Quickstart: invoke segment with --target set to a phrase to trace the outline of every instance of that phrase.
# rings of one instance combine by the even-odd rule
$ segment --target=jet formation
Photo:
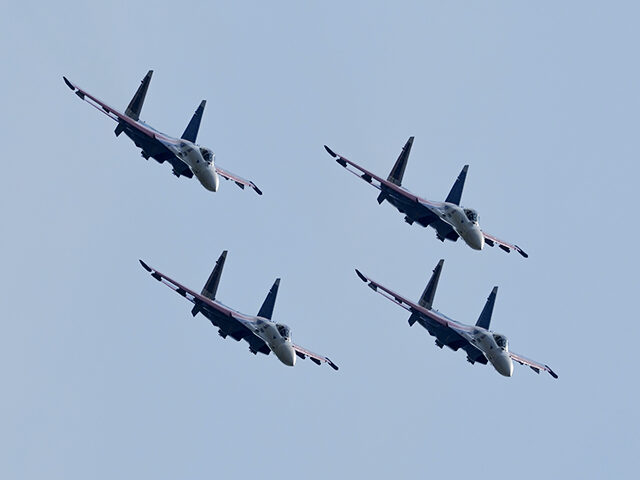
[[[63,77],[65,84],[79,97],[106,115],[117,123],[114,133],[117,137],[123,133],[140,149],[143,158],[170,163],[174,176],[191,178],[195,176],[205,189],[214,192],[219,191],[219,177],[232,181],[241,188],[249,187],[262,196],[261,190],[252,182],[234,174],[216,164],[213,150],[195,143],[206,103],[203,99],[181,136],[177,138],[162,133],[141,120],[140,115],[153,72],[149,69],[123,114]],[[338,154],[325,145],[325,149],[340,165],[378,190],[377,204],[387,201],[403,214],[405,222],[435,229],[437,238],[443,242],[447,240],[455,242],[459,237],[473,250],[482,250],[485,245],[498,247],[507,253],[514,250],[527,259],[528,255],[517,245],[503,241],[483,231],[480,227],[477,212],[460,204],[469,165],[464,166],[444,202],[428,200],[415,195],[401,185],[414,139],[410,136],[386,179],[379,176]],[[338,371],[338,366],[326,356],[316,354],[294,343],[289,326],[272,320],[280,279],[275,280],[257,315],[244,314],[225,305],[217,299],[217,291],[227,254],[225,249],[218,259],[212,272],[200,293],[186,287],[140,260],[140,264],[154,278],[170,288],[193,304],[191,315],[202,314],[216,327],[221,337],[247,342],[251,353],[268,355],[272,352],[285,365],[294,366],[297,358],[308,359],[319,365],[323,363]],[[528,366],[536,372],[547,371],[554,379],[559,377],[548,365],[531,360],[510,350],[506,337],[489,329],[498,287],[494,287],[476,323],[468,325],[453,320],[433,308],[433,302],[444,260],[440,260],[418,302],[414,302],[398,294],[356,270],[357,276],[373,290],[410,312],[409,326],[418,323],[436,338],[435,343],[440,348],[446,346],[455,351],[463,349],[470,363],[491,364],[497,372],[506,377],[512,376],[514,362]]]

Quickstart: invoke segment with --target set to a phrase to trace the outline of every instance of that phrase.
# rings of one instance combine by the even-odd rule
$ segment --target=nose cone
[[[513,362],[509,356],[505,355],[500,357],[494,362],[494,366],[497,371],[502,375],[507,377],[511,377],[513,372]]]
[[[468,245],[475,250],[482,250],[484,246],[484,237],[482,233],[479,228],[474,228],[473,230],[469,231],[465,239]]]
[[[296,362],[296,356],[295,351],[290,344],[284,344],[277,350],[277,355],[281,362],[288,366],[294,366]]]
[[[202,175],[201,182],[206,189],[213,192],[217,192],[219,185],[219,178],[217,174],[213,168],[208,171],[206,175]]]

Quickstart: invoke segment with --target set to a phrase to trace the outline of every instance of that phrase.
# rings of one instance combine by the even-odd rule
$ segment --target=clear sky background
[[[0,131],[3,139],[0,338],[0,477],[8,479],[219,478],[492,478],[502,473],[515,478],[637,478],[640,426],[638,378],[638,239],[637,200],[640,94],[638,8],[637,2],[376,2],[136,2],[21,2],[5,3],[0,21],[2,62]],[[160,131],[179,136],[201,99],[208,101],[198,140],[214,150],[218,164],[255,181],[265,192],[262,197],[224,181],[214,195],[194,181],[172,177],[169,166],[143,160],[130,140],[112,135],[116,124],[81,101],[62,83],[63,74],[116,108],[124,109],[148,68],[155,71],[141,117]],[[416,136],[403,185],[428,199],[443,200],[464,163],[470,165],[462,204],[478,209],[483,230],[524,247],[530,259],[489,248],[477,253],[460,242],[441,244],[432,230],[407,225],[389,204],[376,204],[377,191],[343,170],[324,152],[323,143],[383,176],[388,173],[406,139]],[[439,258],[446,259],[435,304],[444,314],[473,324],[494,284],[500,287],[491,327],[508,336],[512,350],[552,366],[559,381],[516,364],[513,378],[502,378],[492,367],[467,364],[464,353],[438,349],[421,326],[408,327],[408,313],[375,294],[356,278],[354,266],[410,298],[418,298]],[[230,250],[218,295],[225,304],[255,314],[275,277],[283,277],[273,319],[290,324],[295,342],[334,359],[341,371],[303,361],[288,369],[272,355],[253,357],[244,343],[221,339],[205,317],[191,318],[189,303],[149,277],[138,264],[139,258],[192,288],[200,289],[222,249]]]

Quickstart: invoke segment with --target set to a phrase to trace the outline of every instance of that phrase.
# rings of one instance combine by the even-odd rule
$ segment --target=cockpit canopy
[[[464,212],[469,221],[476,223],[478,222],[478,215],[476,211],[472,209],[464,209]]]
[[[502,349],[506,351],[508,350],[508,343],[506,337],[500,334],[495,334],[494,332],[493,337],[497,345]]]
[[[277,329],[281,336],[286,339],[290,339],[290,328],[287,326],[283,324],[276,324]]]
[[[200,147],[200,152],[205,161],[209,164],[211,164],[213,160],[214,156],[214,155],[212,151],[206,148],[202,147]]]

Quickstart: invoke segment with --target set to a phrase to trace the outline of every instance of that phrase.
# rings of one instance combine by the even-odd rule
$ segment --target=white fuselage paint
[[[171,147],[178,158],[188,165],[194,175],[207,190],[217,192],[219,185],[219,178],[215,168],[214,159],[214,154],[208,149],[198,146],[191,142],[182,139],[179,144]],[[203,151],[210,155],[210,161],[204,160]]]
[[[283,336],[278,329],[276,323],[266,319],[258,318],[250,327],[255,335],[261,338],[282,363],[288,366],[294,366],[296,362],[296,353],[292,346],[291,340],[289,336]]]
[[[473,221],[468,218],[463,208],[457,205],[451,203],[445,202],[440,214],[441,219],[451,225],[459,236],[472,248],[476,250],[482,250],[484,246],[484,237],[477,221]]]
[[[469,342],[475,347],[482,351],[487,359],[501,375],[511,377],[513,372],[513,362],[507,351],[508,347],[501,347],[497,344],[493,333],[481,327],[476,326],[468,336]]]

